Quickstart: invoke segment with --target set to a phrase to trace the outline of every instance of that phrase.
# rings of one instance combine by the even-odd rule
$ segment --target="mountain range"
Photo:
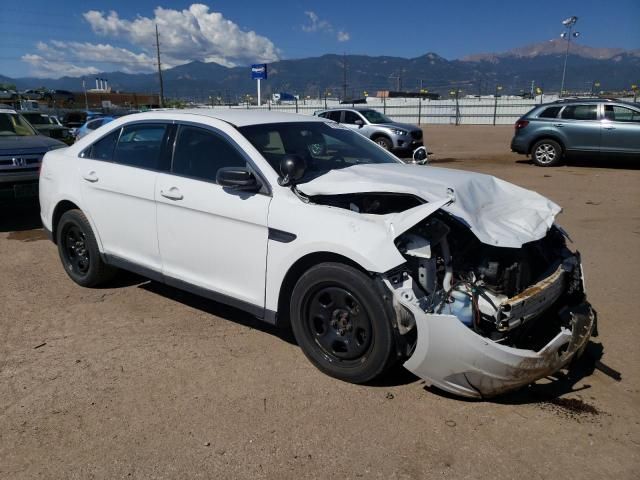
[[[503,93],[528,92],[533,82],[548,92],[559,91],[566,45],[564,40],[553,40],[498,53],[486,53],[470,55],[457,60],[448,60],[432,52],[415,58],[384,56],[348,55],[329,54],[318,57],[277,61],[268,65],[268,78],[263,84],[263,93],[288,92],[315,97],[328,91],[334,96],[342,97],[344,76],[346,70],[347,97],[360,97],[366,90],[370,95],[379,90],[401,90],[416,91],[422,87],[432,92],[445,93],[452,88],[460,88],[464,94],[491,94],[497,85],[503,85]],[[566,89],[573,91],[589,91],[595,82],[599,82],[603,90],[629,89],[632,84],[640,82],[640,49],[596,48],[573,43],[568,59]],[[169,97],[205,100],[212,96],[232,100],[247,93],[254,94],[256,88],[247,66],[229,68],[218,64],[195,61],[163,71],[165,95]],[[113,90],[144,92],[157,92],[159,88],[157,73],[140,73],[104,72],[95,76],[108,79]],[[94,77],[30,78],[11,78],[0,75],[0,83],[13,83],[20,89],[40,87],[81,91],[83,78],[88,86],[94,85]]]

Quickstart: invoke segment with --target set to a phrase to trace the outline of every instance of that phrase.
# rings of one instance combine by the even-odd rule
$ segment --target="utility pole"
[[[562,23],[565,27],[565,32],[562,33],[560,37],[563,39],[566,39],[567,43],[566,48],[563,68],[561,84],[560,93],[560,97],[564,97],[564,91],[566,72],[567,61],[572,37],[576,38],[581,34],[578,32],[574,32],[573,29],[578,19],[575,15],[564,20]]]
[[[158,68],[158,72],[160,91],[160,98],[159,96],[160,103],[160,107],[163,108],[165,103],[164,100],[164,92],[162,72],[161,64],[160,51],[159,33],[157,23],[155,26],[156,40],[157,60]]]
[[[347,94],[347,85],[348,87],[347,80],[347,71],[346,56],[346,52],[344,52],[343,55],[343,96],[342,98],[343,102],[346,98]]]

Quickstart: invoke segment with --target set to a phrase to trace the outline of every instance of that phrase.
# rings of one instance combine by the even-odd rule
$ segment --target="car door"
[[[601,126],[598,117],[598,103],[589,103],[587,104],[573,104],[565,106],[561,112],[559,118],[553,122],[553,126],[557,128],[558,134],[562,136],[565,148],[570,151],[591,152],[599,152],[600,148]]]
[[[624,106],[603,104],[604,116],[602,122],[601,152],[605,153],[609,153],[640,155],[640,109],[635,109]]]
[[[259,315],[263,313],[268,234],[267,219],[271,196],[267,193],[240,192],[223,188],[216,183],[216,175],[219,168],[237,166],[244,167],[252,163],[248,157],[231,138],[238,133],[221,121],[217,128],[188,124],[180,124],[176,135],[171,172],[159,174],[156,190],[159,245],[162,259],[162,270],[167,283],[180,287],[196,287],[197,293],[243,308]]]
[[[168,162],[163,159],[164,146],[168,140],[169,125],[163,122],[149,123],[144,122],[125,125],[104,136],[82,152],[83,159],[79,164],[79,174],[81,179],[84,207],[94,224],[106,255],[116,262],[125,261],[157,272],[161,271],[160,255],[158,246],[156,222],[155,185],[158,173]]]

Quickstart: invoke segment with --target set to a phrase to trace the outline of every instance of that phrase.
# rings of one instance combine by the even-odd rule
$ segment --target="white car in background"
[[[563,231],[553,223],[561,208],[546,198],[487,175],[405,164],[370,140],[326,119],[280,113],[233,110],[154,111],[120,118],[88,134],[71,147],[47,153],[42,168],[40,186],[41,218],[57,246],[66,273],[77,283],[88,288],[106,282],[119,267],[248,311],[269,323],[290,324],[302,350],[313,364],[329,375],[358,384],[372,381],[398,361],[431,384],[464,397],[487,397],[523,386],[558,370],[582,352],[595,327],[595,315],[585,298],[580,256],[567,248]]]

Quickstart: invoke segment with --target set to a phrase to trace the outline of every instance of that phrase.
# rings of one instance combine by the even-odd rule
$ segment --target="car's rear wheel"
[[[375,143],[376,143],[380,146],[386,150],[391,150],[393,147],[391,140],[383,136],[378,136],[373,139]]]
[[[548,167],[559,165],[562,161],[563,154],[562,149],[559,143],[550,139],[544,139],[537,142],[533,147],[531,151],[531,155],[534,162],[537,166]]]
[[[88,221],[85,216],[80,210],[75,209],[65,212],[61,217],[56,230],[56,238],[60,257],[66,272],[71,279],[78,284],[85,287],[95,287],[112,279],[116,271],[113,267],[106,265],[102,260],[95,237]]]
[[[311,268],[299,279],[292,293],[290,312],[291,324],[296,340],[307,357],[315,366],[328,375],[354,383],[364,383],[376,378],[390,367],[395,357],[395,342],[393,328],[385,310],[383,302],[372,280],[362,272],[350,266],[338,263],[322,263]]]

